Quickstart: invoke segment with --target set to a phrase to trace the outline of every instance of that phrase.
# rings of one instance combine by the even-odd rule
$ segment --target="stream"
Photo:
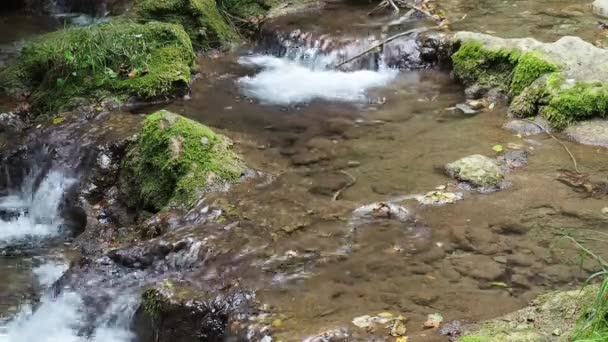
[[[355,330],[355,340],[372,340],[350,323],[357,317],[387,312],[405,316],[409,341],[449,341],[448,337],[422,327],[429,314],[440,313],[446,321],[470,322],[493,318],[521,308],[538,295],[554,289],[575,288],[593,272],[595,265],[560,237],[564,232],[586,239],[592,230],[606,231],[605,200],[584,195],[557,181],[561,169],[571,168],[569,156],[549,135],[522,136],[501,127],[508,121],[506,105],[499,100],[474,115],[466,115],[454,107],[465,101],[464,89],[450,77],[449,67],[426,58],[413,35],[394,41],[381,52],[358,59],[342,70],[333,67],[390,33],[434,25],[419,19],[386,26],[396,18],[368,17],[369,7],[332,3],[317,14],[303,13],[277,19],[261,35],[259,42],[228,53],[199,57],[200,73],[187,96],[169,103],[116,111],[82,125],[80,144],[64,143],[75,136],[58,133],[47,143],[65,148],[66,165],[56,161],[38,170],[34,159],[22,177],[0,201],[0,342],[146,342],[133,323],[144,287],[171,279],[185,279],[205,289],[221,281],[233,281],[256,290],[256,300],[274,313],[272,341],[325,341],[314,337],[325,331]],[[240,224],[218,228],[186,226],[153,243],[182,244],[148,266],[119,264],[114,256],[103,255],[85,265],[74,254],[75,237],[63,216],[72,187],[84,181],[78,172],[89,165],[84,155],[102,141],[131,136],[145,114],[163,108],[203,123],[230,137],[246,163],[256,174],[222,192],[206,195],[205,205],[226,212]],[[548,41],[570,33],[592,41],[598,38],[594,16],[578,2],[564,0],[522,1],[483,0],[473,1],[448,0],[444,6],[453,22],[453,30],[473,30],[508,37],[530,36]],[[456,184],[440,170],[447,163],[472,154],[495,156],[495,145],[526,152],[526,166],[509,171],[505,188],[495,192],[481,192]],[[0,38],[0,66],[20,40],[58,27],[56,20],[17,20],[12,16],[1,16],[0,31],[11,33]],[[594,175],[606,175],[608,149],[567,143],[584,171]],[[448,189],[461,199],[448,204],[429,204],[418,200],[429,192]],[[386,217],[376,215],[377,203],[386,205],[391,214]],[[213,213],[205,210],[198,222],[210,222]],[[588,242],[601,251],[601,242]],[[75,264],[78,272],[68,271]]]

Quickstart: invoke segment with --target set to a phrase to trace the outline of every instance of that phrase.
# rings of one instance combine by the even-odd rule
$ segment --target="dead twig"
[[[341,195],[343,191],[353,186],[356,182],[356,178],[349,173],[343,170],[338,171],[350,178],[350,182],[345,185],[341,188],[335,192],[332,198],[332,201],[337,201]]]
[[[580,173],[578,166],[577,160],[567,146],[561,140],[556,137],[549,131],[546,128],[539,124],[531,120],[527,119],[523,119],[523,120],[532,124],[533,124],[538,127],[556,141],[561,145],[568,154],[570,157],[573,163],[574,170],[578,173]]]
[[[398,38],[404,36],[414,33],[418,33],[426,31],[432,29],[439,28],[439,26],[435,26],[433,27],[412,29],[404,32],[399,33],[385,39],[381,42],[365,50],[359,54],[348,59],[336,65],[334,68],[338,68],[357,59],[378,48],[384,45],[389,42]]]

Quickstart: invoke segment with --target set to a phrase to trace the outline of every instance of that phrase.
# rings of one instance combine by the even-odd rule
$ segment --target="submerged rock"
[[[466,32],[457,32],[453,38],[459,48],[452,56],[454,75],[468,87],[479,89],[498,89],[513,98],[510,110],[514,115],[525,117],[541,113],[553,127],[562,128],[575,121],[604,116],[608,113],[608,84],[604,83],[608,76],[608,71],[600,61],[608,59],[608,51],[597,47],[577,37],[564,37],[553,43],[543,43],[531,38],[519,39],[505,39],[478,33]]]
[[[454,162],[450,163],[445,166],[446,172],[452,177],[479,187],[488,187],[486,186],[497,187],[505,177],[503,172],[495,160],[482,155],[474,155],[457,160]]]
[[[540,128],[543,127],[547,131],[551,131],[551,129],[546,121],[541,117],[536,117],[533,122],[525,120],[517,119],[510,121],[503,125],[503,128],[523,136],[529,136],[544,133],[544,130]]]
[[[163,110],[148,116],[138,139],[128,150],[120,176],[121,189],[125,202],[131,207],[148,209],[154,211],[159,211],[167,205],[179,207],[190,207],[206,191],[222,186],[241,177],[245,170],[244,165],[232,150],[232,143],[227,137],[215,133],[207,127],[194,121],[170,112]]]
[[[579,143],[589,145],[605,147],[608,147],[608,120],[596,120],[585,121],[577,123],[568,127],[564,132],[569,138]]]

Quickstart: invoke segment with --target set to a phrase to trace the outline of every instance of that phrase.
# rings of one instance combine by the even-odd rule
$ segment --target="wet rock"
[[[466,157],[446,165],[445,168],[448,175],[461,181],[467,182],[475,186],[484,187],[496,187],[500,184],[504,177],[504,173],[493,159],[480,155],[471,155],[473,156]]]
[[[5,113],[0,113],[0,133],[6,132],[10,133],[14,133],[21,132],[25,128],[25,124],[18,115],[10,112]]]
[[[452,263],[454,267],[461,275],[470,277],[484,281],[491,281],[499,279],[505,272],[504,266],[494,261],[489,257],[481,255],[466,255],[453,258]]]
[[[358,208],[353,211],[353,220],[366,221],[378,219],[392,219],[400,221],[406,221],[412,218],[410,211],[406,208],[389,202],[380,202],[363,206]]]
[[[450,321],[443,324],[439,330],[439,333],[450,338],[450,340],[455,340],[463,334],[465,330],[465,327],[466,323],[462,321],[458,320],[453,320],[455,321]]]
[[[602,120],[598,119],[596,120],[582,121],[566,128],[564,132],[570,139],[582,144],[595,146],[608,147],[608,120]]]
[[[235,341],[262,341],[267,334],[261,332],[253,327],[251,320],[255,312],[255,296],[253,292],[236,287],[229,287],[225,290],[208,292],[201,291],[189,283],[168,280],[158,286],[145,291],[142,296],[142,304],[135,314],[134,321],[134,329],[139,342],[206,342]]]
[[[112,250],[107,253],[107,256],[116,263],[128,268],[145,269],[152,267],[159,268],[167,268],[178,269],[190,267],[198,261],[202,246],[201,242],[190,239],[185,239],[170,243],[159,239],[155,239],[126,247]]]
[[[604,17],[608,17],[608,0],[595,0],[592,4],[593,13],[599,16]]]
[[[346,328],[337,328],[339,329],[334,329],[323,332],[313,336],[306,337],[302,342],[340,342],[349,340],[351,337],[350,331]]]
[[[552,131],[550,127],[546,120],[541,117],[537,116],[534,120],[535,124],[530,122],[526,120],[522,120],[518,119],[507,122],[503,127],[505,129],[524,136],[530,136],[544,133],[543,129],[537,126],[539,125],[543,127],[548,131]]]
[[[179,227],[184,221],[184,212],[176,209],[171,210],[163,211],[151,217],[143,222],[140,229],[142,237],[149,238],[154,238],[162,235]]]
[[[528,152],[524,150],[513,149],[509,149],[501,153],[497,158],[497,160],[500,165],[504,167],[505,171],[511,170],[525,166],[528,164]]]

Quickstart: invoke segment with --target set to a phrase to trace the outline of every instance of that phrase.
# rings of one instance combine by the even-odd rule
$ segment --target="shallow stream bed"
[[[269,305],[277,318],[273,323],[277,341],[296,341],[335,328],[349,328],[365,339],[388,336],[384,329],[368,332],[350,323],[356,317],[384,312],[406,316],[409,341],[448,341],[436,331],[421,327],[429,314],[440,313],[446,320],[476,321],[496,317],[523,307],[538,294],[554,289],[577,287],[594,269],[595,263],[581,259],[579,251],[562,236],[568,233],[584,240],[597,231],[607,233],[606,199],[587,196],[558,181],[560,170],[573,168],[565,149],[545,134],[525,137],[501,128],[508,120],[504,102],[488,103],[477,115],[465,115],[453,107],[465,101],[463,88],[451,79],[448,71],[359,70],[354,73],[324,70],[317,64],[270,56],[254,56],[244,48],[236,53],[200,58],[201,77],[195,81],[187,98],[162,107],[204,123],[231,137],[249,166],[268,176],[236,184],[228,193],[213,194],[209,197],[244,226],[251,225],[250,244],[267,235],[258,272],[243,281],[257,287],[259,301]],[[501,36],[532,36],[551,40],[565,34],[578,34],[590,40],[598,38],[595,21],[586,7],[563,1],[481,1],[475,2],[449,1],[444,4],[456,30],[492,31]],[[528,152],[528,165],[508,172],[505,189],[495,192],[479,192],[459,186],[442,172],[445,164],[474,153],[494,157],[496,146]],[[370,9],[333,5],[318,15],[299,15],[278,20],[278,28],[288,31],[296,28],[319,35],[361,37],[379,31],[376,21],[364,15]],[[584,172],[606,178],[608,150],[566,142]],[[357,216],[357,209],[376,202],[402,207],[413,215],[407,221],[379,215]],[[462,200],[442,205],[422,205],[414,197],[439,189],[462,193]],[[11,278],[26,260],[0,259],[0,275]],[[14,282],[0,288],[0,297],[13,292]],[[156,108],[146,108],[135,113],[113,113],[117,116],[149,113]],[[601,241],[588,241],[588,246],[601,252]],[[532,15],[542,21],[525,19]],[[236,242],[225,242],[236,249]],[[420,22],[403,24],[419,26]]]

